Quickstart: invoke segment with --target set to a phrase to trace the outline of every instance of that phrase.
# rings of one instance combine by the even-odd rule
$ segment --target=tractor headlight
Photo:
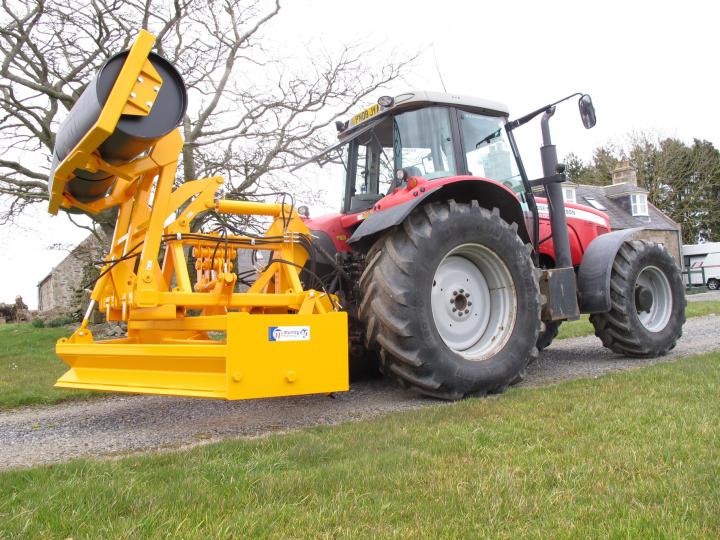
[[[377,101],[378,105],[385,108],[392,107],[394,104],[394,98],[391,96],[381,96]]]

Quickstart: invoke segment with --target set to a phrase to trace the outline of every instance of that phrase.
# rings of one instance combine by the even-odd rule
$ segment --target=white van
[[[683,255],[685,270],[690,271],[685,278],[685,282],[694,285],[705,285],[711,290],[716,290],[720,289],[720,242],[709,242],[701,244],[683,245]]]

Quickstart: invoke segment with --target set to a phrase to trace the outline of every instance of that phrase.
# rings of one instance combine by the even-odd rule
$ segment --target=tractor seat
[[[366,210],[372,208],[378,201],[382,199],[385,195],[381,194],[359,194],[352,197],[350,203],[350,213],[358,212]]]

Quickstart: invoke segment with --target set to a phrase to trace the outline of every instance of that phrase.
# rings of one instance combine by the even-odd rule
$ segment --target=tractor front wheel
[[[449,201],[429,204],[415,210],[404,223],[381,238],[368,255],[368,263],[360,282],[363,298],[359,312],[364,322],[369,346],[378,345],[383,371],[424,394],[445,399],[457,399],[470,395],[482,395],[501,391],[513,382],[520,379],[530,359],[537,356],[536,343],[541,326],[540,317],[541,298],[529,247],[523,244],[514,227],[503,220],[497,211],[490,212],[476,203],[464,204]]]
[[[686,303],[681,275],[674,259],[662,246],[648,241],[633,240],[623,244],[615,258],[611,274],[611,309],[609,313],[594,314],[590,316],[596,334],[602,341],[604,346],[619,354],[635,357],[654,357],[663,355],[673,348],[682,334],[682,327],[685,321],[685,311]]]

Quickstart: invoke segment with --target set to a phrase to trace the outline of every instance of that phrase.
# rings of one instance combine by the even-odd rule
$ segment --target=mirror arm
[[[506,124],[506,129],[509,131],[513,130],[525,124],[540,114],[546,112],[558,104],[576,96],[582,96],[582,92],[576,92],[548,105],[546,105],[518,119],[511,121]]]

